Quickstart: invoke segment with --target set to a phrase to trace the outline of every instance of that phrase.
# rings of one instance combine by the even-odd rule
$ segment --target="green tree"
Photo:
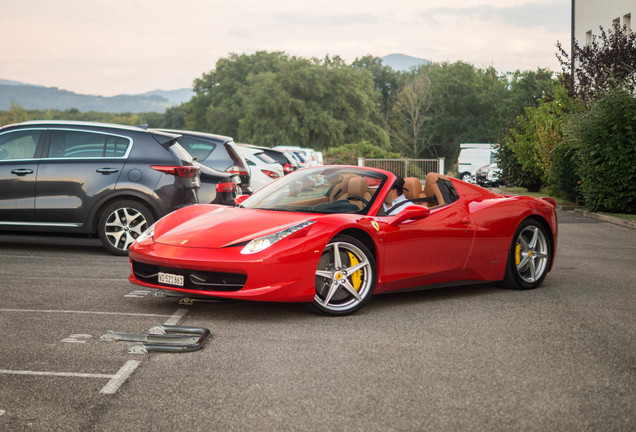
[[[239,124],[244,109],[242,94],[251,76],[271,72],[278,73],[284,64],[289,62],[290,58],[287,54],[280,52],[257,52],[251,55],[231,53],[229,57],[218,59],[215,69],[207,73],[203,74],[201,78],[195,79],[193,87],[195,94],[191,100],[185,104],[185,122],[188,129],[207,132],[213,132],[234,137],[238,136]]]
[[[539,68],[535,71],[517,71],[507,75],[508,81],[508,90],[506,100],[501,106],[502,116],[506,125],[511,125],[519,115],[523,115],[527,107],[535,107],[539,105],[541,101],[551,98],[554,93],[554,89],[558,82],[554,77],[554,73],[546,69]]]
[[[433,103],[431,109],[431,119],[426,131],[430,138],[433,157],[443,156],[450,160],[456,160],[459,152],[459,143],[464,142],[496,142],[503,132],[501,107],[505,102],[507,94],[507,83],[505,77],[498,75],[494,68],[478,69],[468,63],[457,62],[452,64],[446,63],[423,66],[419,73],[426,71],[432,83]]]
[[[432,82],[426,73],[420,73],[408,79],[398,94],[392,110],[389,130],[393,143],[393,148],[412,158],[418,158],[431,146],[430,137],[424,135],[424,131],[430,118],[430,111],[432,103]]]
[[[368,55],[361,58],[357,58],[352,64],[353,67],[369,71],[373,77],[374,87],[378,93],[378,103],[380,107],[380,113],[383,119],[386,121],[392,110],[395,102],[407,76],[408,75],[398,71],[394,71],[391,67],[384,65],[381,58]]]
[[[575,108],[574,102],[569,98],[565,87],[561,86],[555,89],[555,97],[542,99],[538,106],[530,106],[526,108],[525,115],[517,117],[516,125],[508,131],[504,137],[502,146],[499,152],[499,157],[502,162],[503,178],[506,182],[527,188],[531,191],[536,191],[543,185],[551,184],[555,148],[563,142],[564,133],[563,126],[569,115]]]

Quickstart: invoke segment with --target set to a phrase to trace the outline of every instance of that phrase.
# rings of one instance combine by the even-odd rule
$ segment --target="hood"
[[[160,220],[155,227],[154,241],[162,244],[195,248],[221,248],[249,241],[253,239],[271,234],[305,221],[312,219],[311,215],[298,213],[260,210],[211,205],[192,205],[173,213]]]

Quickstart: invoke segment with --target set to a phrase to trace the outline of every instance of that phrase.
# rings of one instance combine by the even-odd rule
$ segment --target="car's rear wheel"
[[[121,200],[113,203],[106,207],[99,218],[98,225],[98,232],[101,242],[108,251],[116,255],[127,255],[129,248],[138,236],[154,223],[154,219],[149,209],[143,204],[136,201],[128,200]]]
[[[512,241],[509,253],[505,277],[503,282],[505,287],[513,289],[532,289],[538,287],[543,281],[546,276],[549,269],[552,255],[552,248],[548,233],[544,225],[533,219],[526,219],[519,226],[516,231]]]
[[[465,172],[461,174],[459,178],[461,178],[459,179],[466,182],[470,182],[471,176],[470,172]]]
[[[375,262],[373,255],[365,245],[355,238],[345,235],[334,237],[325,248],[319,261],[315,275],[315,286],[316,294],[312,304],[313,308],[323,313],[331,315],[347,315],[360,309],[368,302],[372,295],[376,285],[377,273]]]

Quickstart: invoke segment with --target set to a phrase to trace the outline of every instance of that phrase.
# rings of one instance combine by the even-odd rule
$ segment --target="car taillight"
[[[234,192],[237,188],[237,184],[234,182],[224,182],[220,183],[217,183],[216,188],[217,192]]]
[[[150,167],[158,171],[179,177],[190,178],[194,177],[197,171],[197,168],[193,166],[159,166],[155,165]]]
[[[267,170],[261,170],[264,174],[273,179],[275,179],[279,178],[279,174],[273,171]]]
[[[288,163],[284,165],[283,169],[285,173],[290,173],[294,171],[294,166]]]
[[[230,173],[235,174],[241,176],[246,176],[250,174],[245,170],[237,166],[234,166],[227,171]]]

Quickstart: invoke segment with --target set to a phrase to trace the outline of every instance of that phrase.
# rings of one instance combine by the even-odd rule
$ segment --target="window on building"
[[[626,30],[631,30],[631,12],[630,14],[624,15],[623,18],[623,25],[628,29]]]
[[[585,37],[585,41],[586,45],[590,45],[592,41],[592,31],[590,30],[591,31],[587,31]]]

